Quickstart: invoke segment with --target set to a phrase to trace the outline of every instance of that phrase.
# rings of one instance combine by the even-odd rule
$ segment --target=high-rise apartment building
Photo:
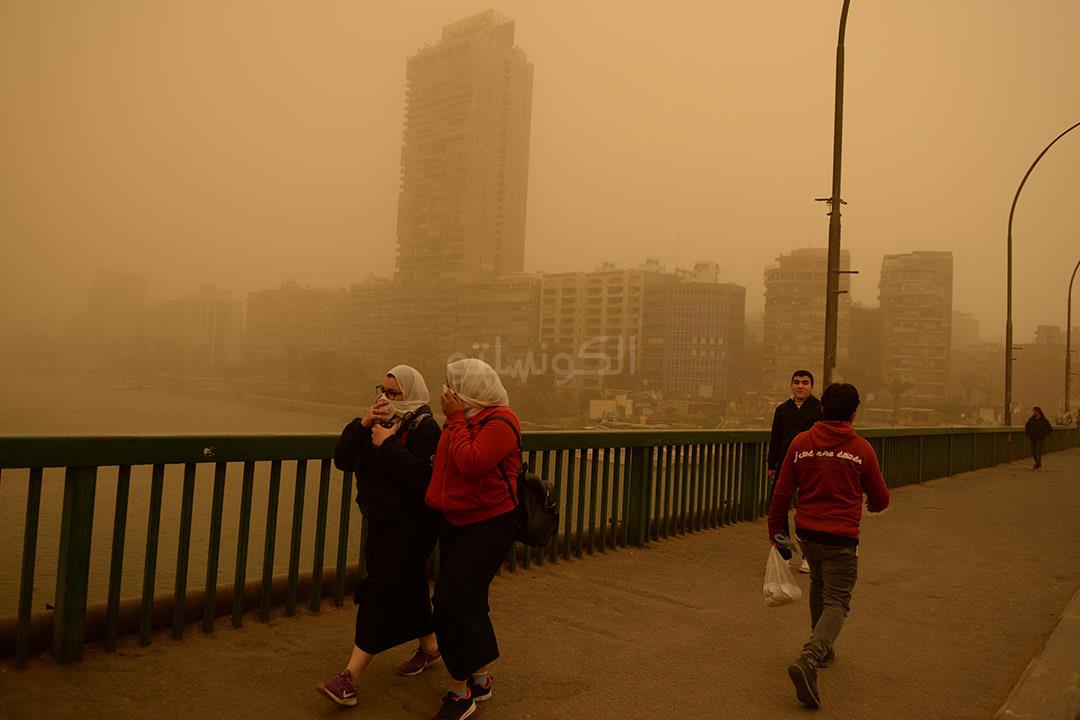
[[[541,281],[539,332],[542,350],[548,358],[552,373],[560,385],[583,390],[600,390],[606,388],[632,389],[639,385],[639,356],[641,345],[645,289],[651,285],[674,280],[674,276],[652,269],[620,269],[606,263],[596,271],[544,274]]]
[[[910,407],[938,409],[947,404],[950,354],[952,339],[952,300],[953,260],[951,252],[932,252],[920,251],[907,254],[887,255],[883,258],[879,288],[879,296],[882,332],[883,380],[886,387],[893,383],[901,397],[899,404]]]
[[[406,285],[466,281],[521,272],[523,267],[533,68],[522,50],[514,46],[514,22],[490,10],[442,28],[441,42],[425,47],[408,59],[405,124],[401,162],[401,183],[398,212],[396,279]]]
[[[718,272],[712,272],[702,278],[648,285],[645,289],[641,369],[646,389],[659,389],[672,396],[718,400],[731,398],[741,390],[745,321],[745,302],[746,288],[735,284],[718,282]]]
[[[823,364],[827,266],[827,248],[802,248],[778,257],[775,264],[765,269],[765,317],[763,370],[762,385],[772,393],[782,397],[789,393],[791,373],[798,369],[808,369],[818,378]],[[850,313],[850,275],[843,273],[839,279],[838,327],[837,342],[837,379],[842,378],[849,359]],[[850,270],[850,254],[845,250],[841,250],[840,270]],[[819,395],[822,388],[815,388]]]

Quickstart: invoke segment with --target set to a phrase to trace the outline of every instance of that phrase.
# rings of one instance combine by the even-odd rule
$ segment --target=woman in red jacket
[[[447,366],[447,383],[441,398],[446,420],[436,453],[431,481],[426,494],[426,504],[443,515],[439,528],[440,566],[432,603],[435,632],[446,668],[451,676],[450,688],[434,720],[460,720],[475,712],[476,702],[490,699],[493,689],[487,666],[500,656],[489,613],[488,592],[491,582],[511,548],[518,525],[516,506],[516,480],[521,462],[518,419],[508,406],[508,396],[496,372],[483,361],[471,358],[453,362]]]

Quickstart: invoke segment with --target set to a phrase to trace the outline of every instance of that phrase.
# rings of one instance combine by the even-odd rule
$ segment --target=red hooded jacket
[[[837,536],[857,542],[859,536],[863,494],[867,497],[867,510],[878,513],[888,507],[890,496],[879,467],[878,459],[870,443],[858,435],[849,421],[818,421],[811,429],[796,436],[785,457],[774,491],[768,517],[770,539],[782,532],[785,519],[796,489],[798,493],[795,523],[797,529]]]
[[[440,513],[453,525],[467,525],[483,521],[511,511],[516,507],[516,481],[521,463],[521,455],[515,430],[501,420],[492,420],[495,415],[507,418],[520,434],[520,425],[516,416],[507,406],[483,409],[467,421],[462,411],[449,414],[437,447],[431,479],[425,499],[427,505]],[[503,471],[513,490],[508,490]]]

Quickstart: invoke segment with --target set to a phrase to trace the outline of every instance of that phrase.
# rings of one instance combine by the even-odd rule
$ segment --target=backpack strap
[[[495,420],[499,421],[509,426],[514,433],[520,451],[522,443],[521,436],[517,428],[509,419],[504,416],[498,415],[494,415],[485,419],[477,425],[478,428],[484,426],[489,422]]]
[[[416,430],[426,418],[433,418],[432,412],[427,411],[406,414],[402,419],[398,436],[402,447],[406,447],[408,436],[410,432]],[[428,460],[430,465],[434,465],[434,454]]]
[[[500,415],[493,415],[478,423],[476,427],[478,428],[482,427],[492,420],[497,420],[502,422],[509,426],[514,433],[520,454],[521,450],[521,436],[518,430],[508,418]],[[516,508],[520,505],[514,492],[504,468],[501,460],[497,466],[507,487],[508,492]]]

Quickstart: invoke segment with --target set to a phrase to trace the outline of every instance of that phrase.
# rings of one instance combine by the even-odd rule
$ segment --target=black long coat
[[[426,506],[424,499],[441,430],[426,407],[402,421],[397,433],[377,448],[371,443],[371,432],[356,418],[344,429],[335,451],[335,463],[338,469],[355,471],[357,486],[357,502],[366,520],[367,534],[364,549],[367,574],[358,584],[355,596],[357,610],[355,645],[371,655],[433,632],[427,569],[427,563],[437,539],[437,514]]]

